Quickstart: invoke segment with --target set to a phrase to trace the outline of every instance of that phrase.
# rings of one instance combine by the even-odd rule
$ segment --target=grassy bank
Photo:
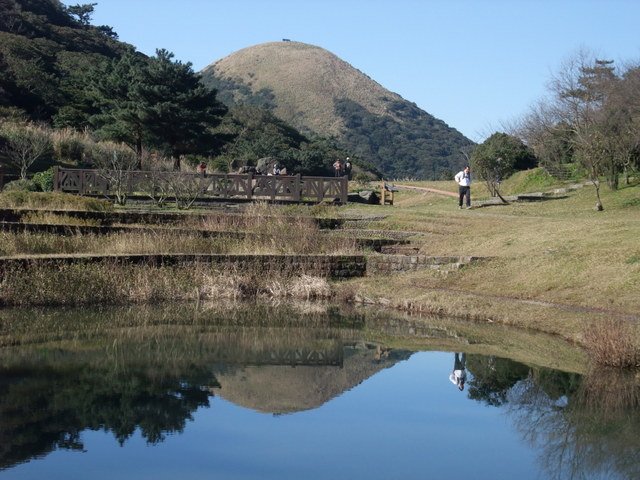
[[[638,329],[640,308],[640,185],[624,187],[615,192],[603,189],[601,193],[606,211],[596,213],[594,188],[588,186],[570,193],[565,197],[542,202],[520,203],[459,211],[456,199],[412,191],[397,192],[394,206],[350,206],[346,214],[383,213],[387,216],[370,227],[409,230],[419,233],[412,238],[422,253],[432,255],[462,255],[485,256],[487,260],[446,275],[431,270],[394,275],[385,279],[369,278],[350,281],[351,286],[361,298],[383,299],[383,303],[400,308],[435,312],[537,329],[561,335],[572,340],[582,341],[585,330],[593,322],[600,322],[613,315],[633,320],[635,344],[640,345]],[[452,191],[452,182],[429,182],[421,185]],[[474,187],[472,201],[483,195],[483,189]]]
[[[303,272],[250,272],[218,271],[207,265],[193,265],[154,267],[142,265],[124,265],[106,261],[93,264],[75,264],[52,266],[33,266],[28,269],[14,268],[4,272],[6,276],[0,285],[0,303],[7,305],[23,306],[42,305],[79,305],[149,303],[179,300],[191,301],[254,298],[258,297],[282,299],[287,298],[313,299],[331,297],[331,291],[328,281],[320,277],[307,275]]]

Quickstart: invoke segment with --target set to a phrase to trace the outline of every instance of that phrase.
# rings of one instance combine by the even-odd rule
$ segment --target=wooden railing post
[[[252,196],[253,186],[253,173],[249,171],[247,179],[247,190],[246,188],[247,195],[247,199],[251,201]]]
[[[342,179],[341,186],[341,196],[340,201],[342,204],[346,204],[348,200],[348,176],[346,175],[341,178]]]
[[[297,202],[301,201],[301,174],[299,173],[295,176],[294,183],[294,193],[293,200]]]
[[[78,181],[79,185],[78,186],[80,195],[84,195],[85,191],[83,190],[85,189],[84,184],[84,170],[78,170]]]
[[[60,190],[60,180],[59,165],[58,167],[57,165],[53,167],[53,190],[57,192],[61,191]]]

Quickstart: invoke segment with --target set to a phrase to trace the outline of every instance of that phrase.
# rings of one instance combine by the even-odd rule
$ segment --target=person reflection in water
[[[462,354],[455,353],[453,370],[449,377],[450,381],[457,386],[460,391],[464,390],[464,386],[466,379],[466,375],[465,362],[466,360],[465,353],[460,353]]]

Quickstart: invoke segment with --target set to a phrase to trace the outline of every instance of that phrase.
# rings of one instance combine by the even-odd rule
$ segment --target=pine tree
[[[217,145],[211,129],[219,124],[227,109],[215,99],[215,91],[209,89],[202,84],[199,77],[193,72],[190,62],[173,61],[174,54],[162,49],[156,51],[156,56],[151,59],[142,76],[142,80],[135,89],[135,95],[144,109],[144,122],[153,144],[162,149],[174,159],[174,169],[180,170],[180,157],[187,154],[210,153]]]

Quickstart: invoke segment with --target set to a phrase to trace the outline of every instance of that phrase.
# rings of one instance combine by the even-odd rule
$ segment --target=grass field
[[[640,312],[640,187],[636,184],[612,192],[606,188],[600,189],[605,211],[595,212],[595,189],[590,185],[567,193],[566,197],[538,202],[523,203],[459,210],[456,198],[405,190],[397,191],[394,206],[350,206],[345,214],[383,213],[387,216],[370,227],[408,230],[419,232],[413,239],[424,255],[469,255],[487,257],[487,260],[446,275],[431,271],[422,271],[394,276],[382,281],[378,277],[352,281],[352,287],[363,296],[388,299],[397,307],[439,312],[534,328],[558,334],[579,341],[588,325],[613,315],[633,319],[637,327]],[[504,184],[504,194],[516,193],[528,181],[531,187],[555,187],[522,177]],[[455,182],[414,182],[413,185],[455,191]],[[481,185],[472,187],[472,202],[488,195]]]

